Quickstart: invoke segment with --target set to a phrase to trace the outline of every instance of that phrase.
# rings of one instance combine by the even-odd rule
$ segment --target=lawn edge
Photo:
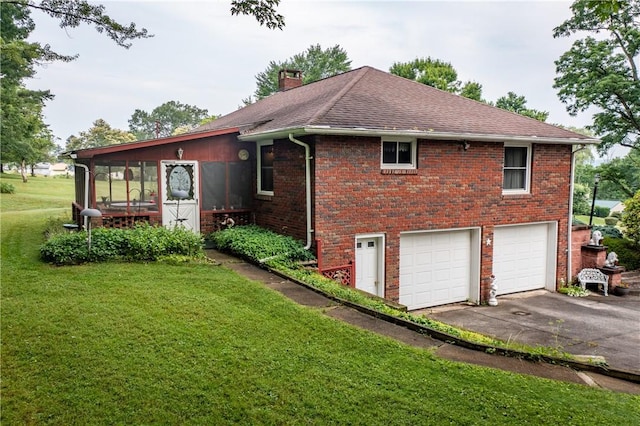
[[[640,384],[640,374],[627,370],[545,355],[498,347],[469,341],[415,322],[384,313],[376,310],[338,297],[297,279],[281,271],[262,264],[251,262],[255,265],[267,271],[304,287],[332,300],[371,316],[429,336],[446,343],[489,354],[522,359],[532,362],[544,362],[548,364],[565,366],[580,371],[592,372],[635,383]]]

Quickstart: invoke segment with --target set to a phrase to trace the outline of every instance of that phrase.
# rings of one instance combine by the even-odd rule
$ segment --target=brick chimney
[[[278,91],[284,91],[299,87],[302,85],[302,72],[299,70],[291,70],[283,69],[279,71],[278,78]]]

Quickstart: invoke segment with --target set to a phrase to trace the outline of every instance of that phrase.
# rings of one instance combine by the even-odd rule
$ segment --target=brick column
[[[606,255],[607,247],[603,246],[583,245],[581,248],[582,265],[582,269],[587,268],[598,268],[604,266],[606,259]]]
[[[609,277],[609,293],[617,286],[621,283],[621,274],[626,270],[622,267],[603,267],[598,269]]]

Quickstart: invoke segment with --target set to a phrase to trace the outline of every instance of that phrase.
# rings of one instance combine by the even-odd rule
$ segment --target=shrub
[[[610,212],[610,209],[606,207],[600,206],[595,206],[594,211],[594,216],[602,218],[608,217]]]
[[[132,229],[119,229],[95,228],[92,232],[91,251],[88,250],[88,235],[86,231],[53,235],[40,248],[41,258],[45,261],[59,265],[68,265],[89,262],[98,262],[119,260],[140,261],[154,261],[169,256],[186,256],[192,259],[203,258],[202,237],[190,231],[180,228],[169,229],[146,224],[139,225]]]
[[[88,261],[87,242],[87,232],[81,232],[68,233],[60,234],[56,234],[49,238],[40,248],[40,256],[44,261],[60,265],[68,265],[82,263]]]
[[[606,226],[594,226],[592,227],[592,231],[596,231],[596,230],[601,232],[603,237],[619,238],[623,238],[622,232],[617,228],[613,226],[608,225]]]
[[[281,261],[285,259],[292,261],[314,259],[313,254],[304,248],[301,242],[291,237],[278,234],[260,227],[253,225],[235,227],[215,232],[210,235],[210,239],[218,250],[224,251],[228,251],[254,261],[261,262],[267,259],[277,257]]]
[[[617,224],[618,220],[616,217],[610,217],[612,216],[604,218],[605,224],[608,226],[614,226]]]
[[[622,219],[623,214],[622,213],[621,211],[617,211],[615,212],[611,212],[610,215],[612,217],[614,217],[618,219],[618,220]]]
[[[54,217],[52,216],[47,219],[45,226],[44,235],[46,239],[52,237],[53,235],[66,233],[69,232],[65,230],[63,225],[72,222],[71,218],[67,214],[62,216]]]
[[[15,192],[15,187],[11,184],[5,182],[1,182],[3,183],[0,183],[0,193],[7,194],[14,194]]]
[[[573,199],[573,214],[578,215],[588,215],[590,211],[590,204],[588,198],[588,193],[589,191],[587,187],[578,183],[574,184]]]
[[[625,228],[625,236],[635,243],[636,246],[640,246],[640,191],[637,191],[633,197],[625,201],[625,214],[623,215],[622,222]]]
[[[130,230],[128,234],[128,244],[126,252],[126,257],[132,260],[151,261],[167,255],[178,255],[193,256],[202,253],[202,237],[194,233],[183,228],[167,228],[145,224],[141,224]]]
[[[640,270],[640,251],[634,243],[628,239],[604,237],[603,241],[603,245],[607,246],[609,252],[613,251],[617,254],[619,261],[619,265],[623,266],[628,270]]]

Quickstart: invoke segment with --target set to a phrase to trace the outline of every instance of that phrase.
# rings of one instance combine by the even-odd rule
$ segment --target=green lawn
[[[5,208],[49,180],[33,179],[14,195],[1,194],[1,268],[2,406],[0,421],[3,425],[26,424],[359,424],[375,425],[430,424],[548,424],[581,425],[640,424],[640,398],[441,360],[426,351],[412,348],[328,318],[322,312],[296,305],[277,293],[223,268],[211,265],[111,264],[55,267],[39,263],[38,250],[45,222],[52,213],[61,214],[56,199],[68,197],[61,205],[68,206],[72,197],[72,184],[64,191],[58,188],[35,197],[43,209],[14,210]]]
[[[604,218],[602,218],[594,216],[592,219],[592,225],[601,226],[606,226]],[[575,215],[574,217],[582,222],[586,224],[589,224],[590,216],[588,215]]]

